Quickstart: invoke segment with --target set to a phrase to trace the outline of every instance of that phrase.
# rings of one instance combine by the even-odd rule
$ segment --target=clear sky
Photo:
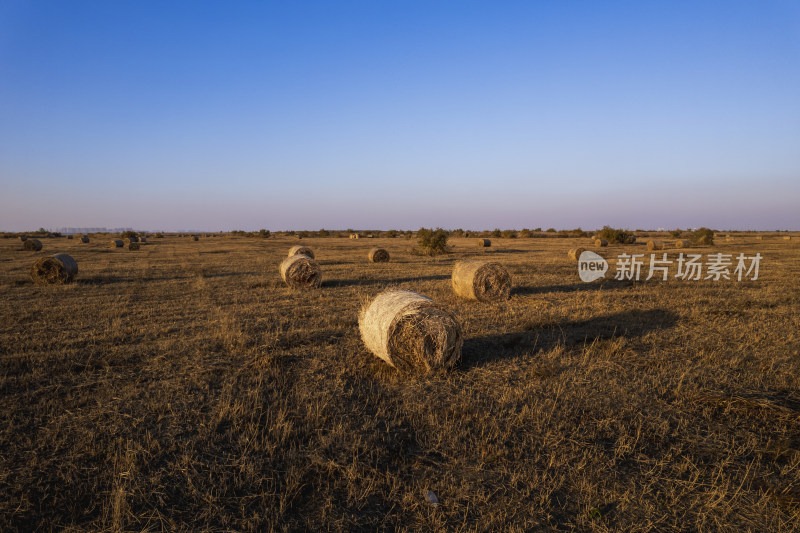
[[[572,1],[469,2],[418,1],[228,2],[4,0],[0,4],[0,230],[15,231],[62,226],[97,226],[176,230],[399,228],[596,228],[605,224],[630,228],[800,229],[800,2],[793,0],[652,2]]]

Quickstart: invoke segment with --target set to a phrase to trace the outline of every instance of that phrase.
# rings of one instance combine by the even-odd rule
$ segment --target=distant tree
[[[496,238],[500,238],[502,235],[502,233],[500,229],[499,228],[495,228],[491,233],[491,236]]]
[[[260,237],[264,238],[268,238],[271,236],[271,232],[268,230],[263,228],[261,229],[260,229],[258,233]]]

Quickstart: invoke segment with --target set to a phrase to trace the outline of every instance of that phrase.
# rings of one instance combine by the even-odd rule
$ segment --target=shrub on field
[[[616,243],[623,244],[632,242],[633,233],[627,230],[616,229],[606,225],[597,234],[597,238],[608,241],[610,243]]]
[[[714,231],[708,228],[702,227],[691,232],[689,236],[692,243],[697,244],[705,244],[710,245],[714,244]]]
[[[430,255],[435,255],[447,253],[448,249],[447,244],[448,234],[443,228],[437,228],[436,230],[425,228],[420,228],[417,232],[417,238],[420,251],[425,254]]]

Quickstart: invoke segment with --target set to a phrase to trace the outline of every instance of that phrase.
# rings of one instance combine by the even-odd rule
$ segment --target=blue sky
[[[6,0],[0,8],[0,229],[14,231],[57,226],[98,226],[177,230],[368,228],[595,228],[606,224],[631,228],[707,226],[722,229],[800,229],[800,3],[794,1],[594,2],[562,1],[520,2],[107,2]]]

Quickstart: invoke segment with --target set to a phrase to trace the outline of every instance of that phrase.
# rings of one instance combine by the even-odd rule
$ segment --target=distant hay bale
[[[136,236],[132,236],[128,237],[128,242],[131,243],[137,243],[139,242],[139,238]]]
[[[348,237],[351,239],[359,239],[360,237],[361,236],[357,233],[353,233]]]
[[[600,247],[604,247],[608,246],[608,241],[604,239],[599,238],[594,241],[595,246]]]
[[[647,243],[647,249],[650,250],[662,250],[663,248],[663,242],[655,240],[648,240]]]
[[[140,244],[135,242],[132,242],[128,244],[128,249],[131,251],[136,251],[140,250]]]
[[[73,235],[67,235],[66,238],[70,240],[73,239]]]
[[[191,237],[193,241],[197,241],[199,240],[198,236],[195,235],[191,236]]]
[[[304,255],[312,259],[316,259],[314,253],[309,247],[302,246],[300,245],[296,245],[289,249],[288,256],[289,257],[296,255]]]
[[[83,243],[89,243],[90,241],[88,236],[87,235],[83,235],[80,240],[82,244]]]
[[[510,296],[511,278],[508,272],[500,263],[477,260],[465,260],[457,262],[454,266],[451,283],[455,294],[461,297],[486,302],[507,300]]]
[[[293,255],[284,259],[280,265],[280,273],[283,280],[290,288],[300,289],[320,287],[321,283],[322,277],[320,266],[311,258],[304,255]]]
[[[147,238],[145,237],[140,237],[139,240],[141,243],[145,243],[147,242]]]
[[[735,240],[735,238],[734,237],[730,235],[726,235],[725,240],[727,242],[734,242]]]
[[[783,240],[791,240],[791,236],[783,236]]]
[[[490,239],[486,239],[481,238],[477,239],[477,246],[480,247],[490,247],[491,243]]]
[[[446,309],[429,298],[411,291],[401,290],[388,290],[378,295],[361,313],[359,319],[359,328],[363,342],[372,353],[401,372],[414,373],[424,373],[436,369],[452,368],[460,358],[463,344],[463,335],[461,326],[455,317]]]
[[[18,238],[20,242],[24,242],[26,241],[28,237],[25,235],[19,235]]]
[[[678,248],[687,248],[691,247],[691,242],[688,240],[679,240],[675,241],[675,247]]]
[[[115,239],[111,241],[111,247],[114,248],[122,248],[124,245],[123,241],[119,239]]]
[[[390,256],[387,250],[378,247],[374,247],[368,251],[368,260],[374,263],[385,262],[389,262]]]
[[[27,238],[23,243],[24,250],[29,251],[39,251],[43,248],[41,242],[37,239],[31,238]]]
[[[575,261],[578,261],[581,255],[587,249],[579,247],[574,249],[570,249],[568,253],[569,258]]]
[[[635,244],[636,242],[637,237],[633,235],[630,235],[626,236],[623,242],[623,244]]]
[[[61,284],[70,283],[78,273],[78,267],[77,263],[70,255],[61,253],[48,257],[39,258],[32,266],[30,273],[32,280],[37,284]]]

